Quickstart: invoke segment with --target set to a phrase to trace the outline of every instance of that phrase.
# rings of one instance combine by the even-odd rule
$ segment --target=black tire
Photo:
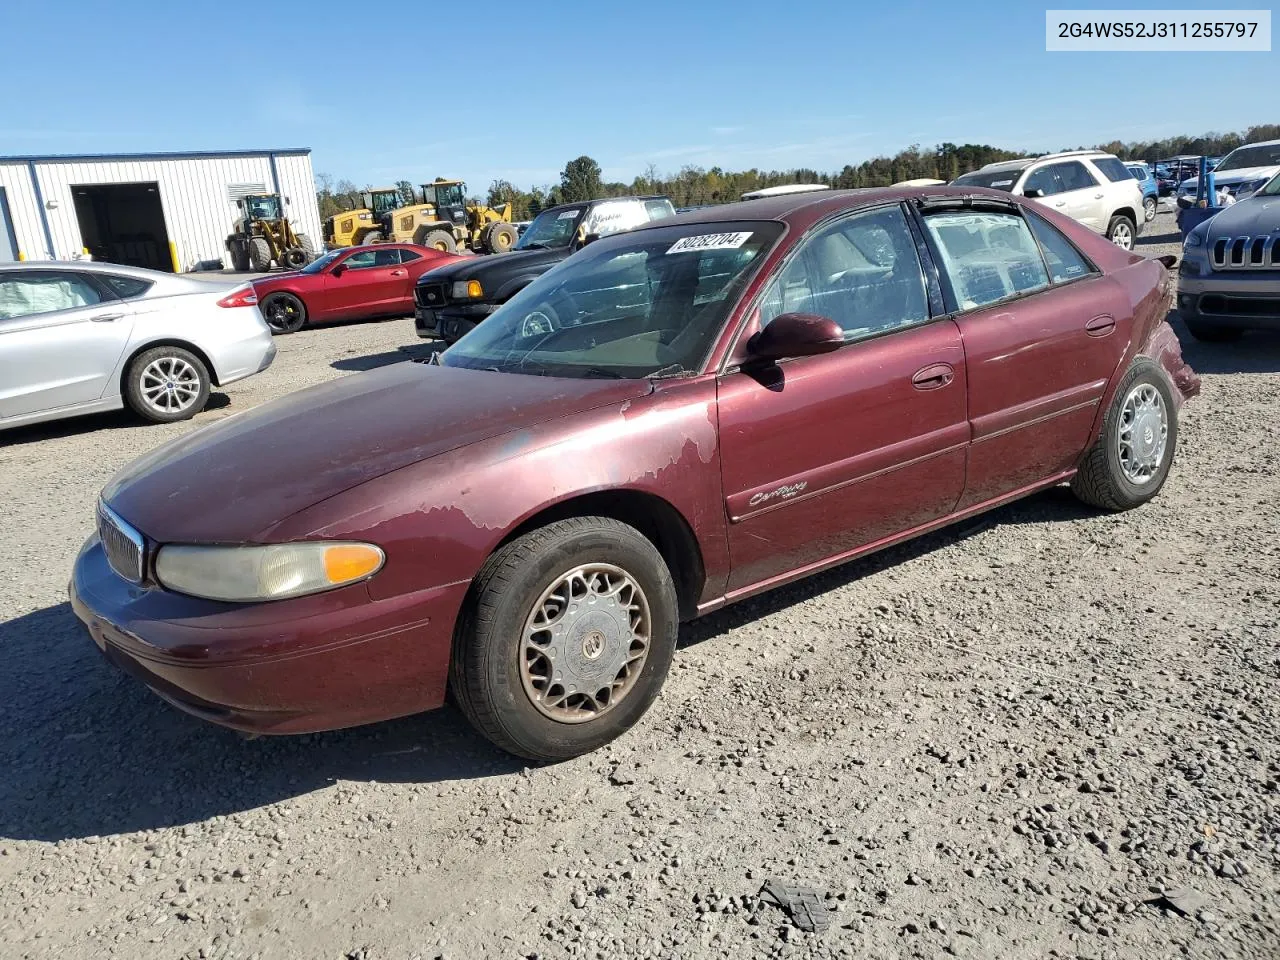
[[[559,521],[531,532],[502,547],[484,564],[473,585],[455,634],[450,673],[450,689],[461,710],[476,729],[502,750],[539,763],[565,760],[594,750],[620,736],[640,719],[660,691],[670,665],[678,632],[678,604],[671,574],[656,547],[635,529],[611,518],[585,517]],[[630,687],[617,700],[594,717],[576,723],[553,719],[536,706],[524,680],[524,626],[543,594],[576,566],[601,562],[619,568],[638,585],[649,605],[649,650]],[[587,657],[588,636],[583,635],[583,656]],[[602,648],[617,655],[617,646]]]
[[[1144,209],[1144,220],[1148,222],[1152,221],[1156,215],[1157,211],[1157,199],[1154,197],[1148,197],[1144,199],[1143,207]]]
[[[248,247],[246,242],[241,239],[231,239],[226,242],[232,269],[237,272],[248,272],[250,267]]]
[[[302,300],[294,294],[283,292],[268,294],[261,304],[261,312],[273,334],[286,334],[296,332],[306,324],[307,310]]]
[[[415,241],[418,245],[449,253],[456,253],[457,245],[455,239],[451,233],[442,229],[436,229],[430,230],[420,229],[418,235],[415,236]]]
[[[1199,341],[1211,343],[1218,343],[1233,342],[1241,338],[1244,331],[1236,328],[1226,328],[1187,321],[1187,328],[1192,337]]]
[[[518,233],[513,224],[505,222],[498,222],[491,225],[485,234],[484,247],[491,254],[507,253],[514,245],[518,238]]]
[[[306,265],[309,261],[307,254],[301,247],[290,247],[281,252],[280,259],[281,266],[289,270],[296,270]]]
[[[127,404],[138,415],[152,422],[167,423],[189,419],[204,408],[208,399],[211,385],[210,374],[202,360],[188,350],[174,346],[161,346],[142,352],[129,363],[125,377],[124,391]],[[192,371],[193,379],[187,380],[186,375],[175,377],[174,382],[185,382],[197,387],[194,394],[165,391],[171,397],[180,397],[182,405],[165,410],[163,403],[153,402],[148,396],[148,389],[154,389],[157,381],[149,370],[153,364],[163,365],[170,360],[177,362],[171,369]],[[147,383],[143,382],[145,373]]]
[[[317,251],[315,245],[307,235],[299,233],[296,237],[299,246],[306,256],[306,262],[308,263],[315,259],[317,255]]]
[[[1136,225],[1132,218],[1123,214],[1117,214],[1110,219],[1105,237],[1123,249],[1132,250],[1136,241],[1137,233]],[[1127,244],[1123,241],[1127,236]]]
[[[259,237],[253,237],[248,240],[248,256],[250,269],[254,272],[266,272],[270,270],[272,260],[270,246],[265,238]]]
[[[360,239],[359,245],[364,245],[378,243],[383,240],[383,234],[381,230],[371,230]]]
[[[1072,492],[1084,502],[1101,509],[1119,511],[1131,509],[1155,497],[1164,485],[1175,456],[1178,432],[1177,411],[1169,384],[1155,363],[1145,358],[1138,358],[1124,375],[1103,421],[1101,433],[1085,456],[1071,484]],[[1162,458],[1149,478],[1139,483],[1132,481],[1123,470],[1119,449],[1119,436],[1124,424],[1124,407],[1130,395],[1143,386],[1153,387],[1163,403],[1167,430]]]

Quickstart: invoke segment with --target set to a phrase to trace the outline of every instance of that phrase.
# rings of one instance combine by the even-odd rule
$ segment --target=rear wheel
[[[1136,234],[1136,226],[1133,220],[1126,215],[1119,214],[1112,217],[1108,226],[1106,236],[1111,242],[1125,250],[1133,250]]]
[[[304,304],[295,294],[279,292],[268,295],[260,306],[262,314],[273,333],[284,334],[296,332],[306,323],[307,312]]]
[[[491,225],[486,233],[484,244],[486,250],[493,254],[508,252],[513,246],[518,238],[518,233],[514,225],[504,222],[499,222]]]
[[[1149,223],[1156,216],[1157,208],[1157,201],[1155,197],[1146,197],[1143,204],[1144,210],[1144,220]]]
[[[379,230],[371,230],[360,239],[360,245],[378,243],[383,240],[383,233]]]
[[[452,253],[456,252],[457,247],[455,239],[451,233],[442,229],[435,229],[431,230],[421,229],[415,237],[415,243],[438,251]]]
[[[203,362],[190,351],[175,346],[162,346],[145,351],[133,360],[127,371],[125,389],[126,400],[131,409],[144,418],[153,422],[166,423],[188,419],[203,409],[208,399],[211,383],[209,373]]]
[[[658,694],[670,665],[678,630],[677,600],[671,575],[655,546],[634,528],[609,518],[585,517],[556,522],[510,542],[491,557],[477,577],[456,633],[449,684],[461,709],[478,730],[503,750],[536,761],[558,761],[589,752],[615,739],[638,721]]]
[[[1166,380],[1152,360],[1140,359],[1135,361],[1124,377],[1103,422],[1101,434],[1085,457],[1071,484],[1073,492],[1086,503],[1107,510],[1127,510],[1146,502],[1158,494],[1168,475],[1175,454],[1178,426],[1173,396]]]
[[[265,238],[259,237],[251,237],[248,242],[248,256],[250,269],[254,272],[266,272],[270,270],[272,260],[270,246]]]

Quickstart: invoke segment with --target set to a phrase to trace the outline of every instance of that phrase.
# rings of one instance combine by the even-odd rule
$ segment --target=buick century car
[[[1180,405],[1199,388],[1165,319],[1173,293],[1165,265],[1130,253],[1063,215],[1005,192],[932,187],[791,195],[699,210],[596,241],[522,290],[432,363],[406,362],[316,386],[199,430],[133,462],[102,490],[95,533],[74,562],[71,604],[104,654],[183,711],[259,734],[319,731],[413,714],[442,705],[448,690],[473,724],[503,750],[541,762],[571,757],[604,745],[639,721],[664,684],[680,622],[1063,482],[1100,510],[1134,509],[1159,493],[1174,461]]]

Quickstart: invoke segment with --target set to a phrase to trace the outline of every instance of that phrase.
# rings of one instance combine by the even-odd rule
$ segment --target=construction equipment
[[[305,234],[296,233],[282,211],[281,197],[277,194],[244,196],[236,200],[240,215],[225,243],[235,271],[267,272],[273,261],[288,270],[299,269],[315,258],[315,247]]]
[[[325,240],[330,247],[345,247],[377,242],[387,238],[390,230],[384,232],[383,223],[388,214],[405,205],[405,199],[397,188],[377,188],[362,194],[362,207],[340,213],[328,218],[325,223]]]
[[[518,233],[512,221],[512,205],[508,203],[495,208],[479,204],[468,204],[465,198],[466,184],[462,181],[438,178],[433,182],[421,185],[422,202],[400,208],[382,218],[383,238],[403,242],[410,242],[447,252],[455,252],[460,247],[478,252],[501,253],[510,250],[518,238]]]

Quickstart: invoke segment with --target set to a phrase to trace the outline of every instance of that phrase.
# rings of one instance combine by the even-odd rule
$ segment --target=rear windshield
[[[999,171],[977,171],[966,174],[952,181],[952,185],[961,186],[973,186],[989,188],[1007,191],[1011,191],[1023,171],[1019,170],[1003,170]]]

